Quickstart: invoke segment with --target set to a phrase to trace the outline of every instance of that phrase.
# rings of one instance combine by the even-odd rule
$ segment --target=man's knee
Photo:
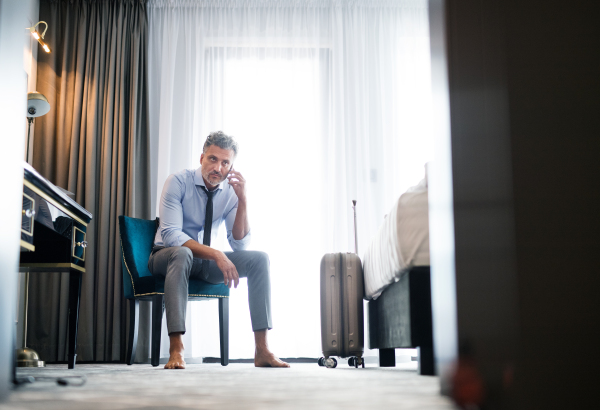
[[[269,276],[271,261],[269,260],[269,256],[266,252],[256,251],[252,251],[252,263],[254,275],[264,276],[263,275]]]
[[[268,272],[269,270],[270,264],[270,260],[268,255],[266,252],[258,251],[253,251],[253,252],[254,265],[260,270],[262,270]]]
[[[191,268],[193,261],[193,254],[190,248],[184,247],[173,247],[169,257],[169,265],[174,264],[180,265],[185,268]]]

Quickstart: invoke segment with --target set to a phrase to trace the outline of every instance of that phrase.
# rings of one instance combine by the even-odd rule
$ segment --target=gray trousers
[[[168,333],[185,333],[185,321],[188,296],[188,286],[190,278],[196,278],[215,284],[224,283],[224,278],[215,261],[210,260],[207,272],[202,272],[202,259],[194,258],[190,249],[186,247],[168,247],[155,252],[149,257],[148,267],[151,273],[165,278],[164,294]],[[247,278],[249,306],[253,331],[268,329],[272,329],[270,299],[270,262],[267,254],[259,251],[224,252],[237,269],[239,276]]]

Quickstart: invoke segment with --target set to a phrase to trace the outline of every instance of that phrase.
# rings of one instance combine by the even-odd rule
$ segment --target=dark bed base
[[[424,375],[435,375],[435,368],[433,348],[430,267],[415,267],[401,276],[400,280],[386,288],[379,298],[368,302],[369,328],[369,349],[379,349],[380,366],[385,367],[395,366],[395,348],[418,348],[419,374]]]

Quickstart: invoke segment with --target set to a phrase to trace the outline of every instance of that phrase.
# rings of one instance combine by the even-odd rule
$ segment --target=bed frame
[[[379,361],[381,367],[395,367],[395,348],[418,348],[418,374],[423,375],[435,375],[435,368],[433,348],[432,314],[431,301],[430,266],[412,267],[412,269],[401,275],[398,282],[392,284],[385,289],[379,298],[368,302],[369,334],[369,349],[379,349]]]

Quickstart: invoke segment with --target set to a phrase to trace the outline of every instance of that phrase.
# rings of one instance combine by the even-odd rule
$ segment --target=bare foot
[[[170,347],[169,351],[170,355],[169,360],[164,367],[166,369],[185,369],[186,364],[183,357],[184,349],[181,334],[171,334],[170,337]]]
[[[279,359],[274,355],[270,351],[268,347],[267,338],[267,329],[255,331],[255,367],[272,367],[289,368],[290,366],[289,364]]]
[[[267,350],[267,351],[255,351],[255,367],[274,367],[289,368],[290,366],[289,364],[277,358],[274,354]]]
[[[166,369],[185,369],[186,364],[183,358],[182,354],[176,353],[170,353],[169,361],[168,362],[164,367]]]

